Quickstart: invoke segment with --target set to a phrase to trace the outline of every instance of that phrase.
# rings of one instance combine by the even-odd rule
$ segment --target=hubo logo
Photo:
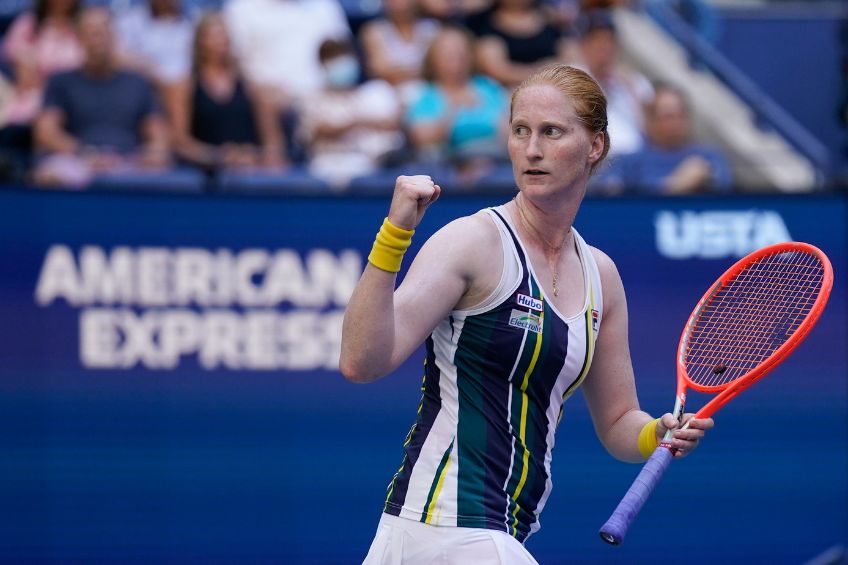
[[[742,257],[755,250],[768,245],[792,240],[785,223],[778,212],[771,210],[708,211],[701,212],[687,211],[675,212],[666,210],[658,213],[655,218],[656,242],[658,252],[664,257],[677,260],[694,258],[713,259],[732,257]]]

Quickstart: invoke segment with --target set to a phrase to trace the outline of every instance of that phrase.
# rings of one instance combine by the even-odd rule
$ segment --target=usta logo
[[[678,260],[694,258],[715,259],[730,257],[742,257],[762,247],[776,243],[792,241],[786,225],[778,212],[771,210],[710,211],[699,212],[686,210],[679,212],[665,210],[658,212],[655,219],[656,243],[658,252],[665,258]]]

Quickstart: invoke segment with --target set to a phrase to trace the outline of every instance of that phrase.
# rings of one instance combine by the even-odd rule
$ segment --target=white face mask
[[[335,88],[347,88],[356,84],[359,78],[360,68],[358,61],[354,56],[349,55],[345,55],[330,60],[325,63],[326,80],[328,85]]]

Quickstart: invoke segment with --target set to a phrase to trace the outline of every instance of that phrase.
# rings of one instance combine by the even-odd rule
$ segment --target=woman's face
[[[472,57],[470,46],[466,37],[460,31],[448,30],[439,35],[434,41],[432,56],[433,64],[433,72],[436,82],[461,82],[467,80],[471,73]]]
[[[199,44],[200,49],[206,59],[215,59],[228,57],[230,54],[230,46],[228,33],[223,21],[221,18],[215,17],[206,22],[204,29],[201,32],[201,38]]]
[[[593,164],[599,160],[603,151],[604,139],[602,134],[592,134],[578,118],[572,100],[556,87],[549,84],[540,84],[527,87],[519,92],[514,103],[508,145],[508,149],[516,181],[521,191],[530,191],[540,196],[551,196],[573,187],[579,187],[582,195]]]

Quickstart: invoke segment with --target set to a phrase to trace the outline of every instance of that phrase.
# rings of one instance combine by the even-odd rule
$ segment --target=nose
[[[525,154],[527,159],[531,161],[540,160],[543,156],[540,137],[535,132],[530,135],[525,148]]]

